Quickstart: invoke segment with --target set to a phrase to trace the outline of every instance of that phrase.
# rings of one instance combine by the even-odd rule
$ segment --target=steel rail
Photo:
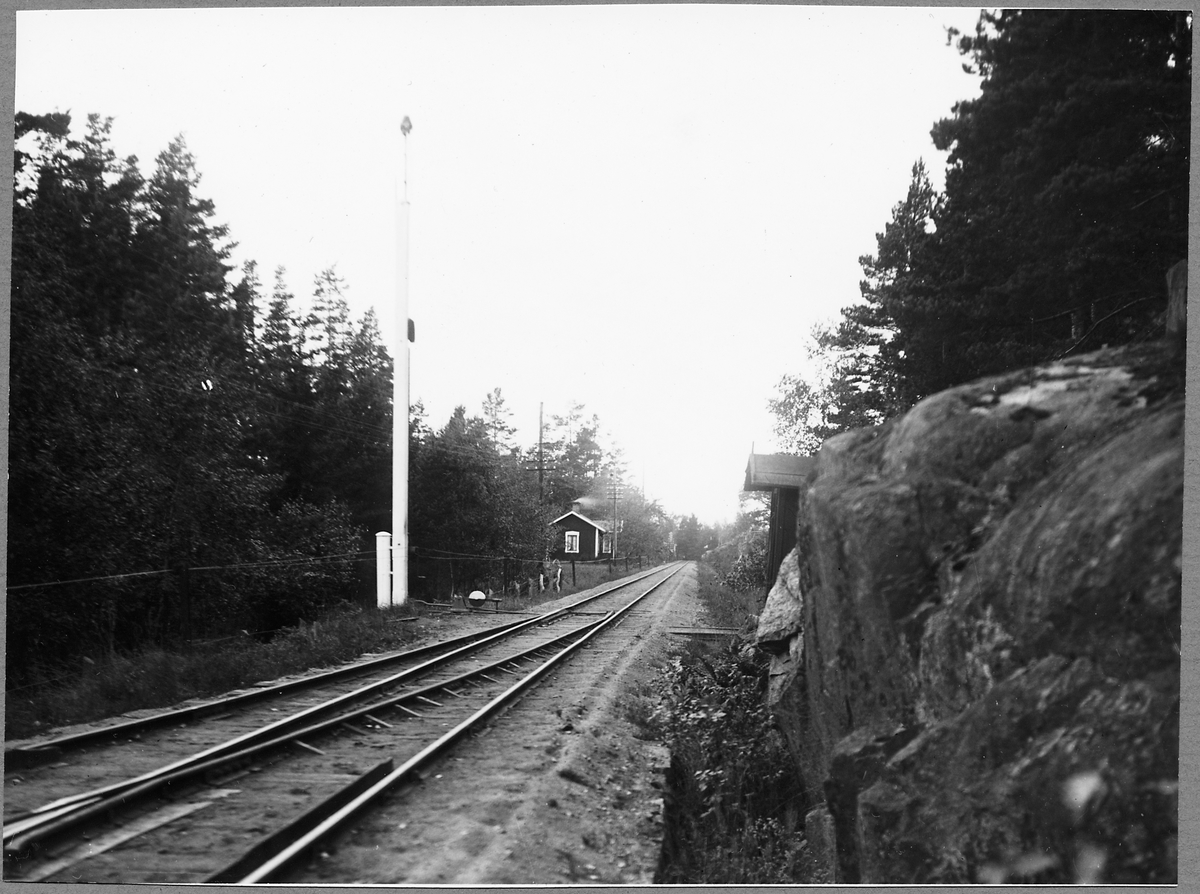
[[[57,758],[65,751],[79,749],[98,742],[177,723],[203,719],[213,714],[331,682],[344,678],[374,671],[381,667],[419,658],[443,648],[464,644],[522,622],[514,620],[490,629],[456,637],[353,665],[343,667],[289,682],[264,686],[251,691],[190,706],[47,740],[36,745],[10,748],[4,751],[5,771],[32,768]]]
[[[232,864],[205,879],[205,883],[214,884],[230,883],[237,880],[313,828],[392,770],[394,765],[393,760],[389,758],[341,789],[335,794],[263,840]]]
[[[369,703],[297,729],[296,725],[318,714],[334,710],[352,700],[395,685],[420,672],[426,673],[493,642],[515,635],[521,629],[559,619],[573,608],[645,579],[646,574],[569,605],[515,625],[505,625],[505,629],[391,677],[309,709],[141,776],[58,800],[4,823],[5,860],[20,860],[33,845],[162,790],[171,785],[213,772],[223,767],[253,759],[264,752],[387,708],[458,684],[557,645],[597,626],[604,621],[593,621],[550,640],[455,677]],[[678,572],[677,567],[639,599]]]
[[[4,752],[5,771],[32,768],[56,759],[66,751],[176,723],[198,720],[219,712],[278,697],[297,690],[311,688],[348,677],[369,673],[381,667],[416,659],[445,648],[466,644],[527,622],[519,620],[500,624],[486,631],[462,635],[356,664],[343,667],[289,682],[264,686],[251,691],[183,708],[175,709],[94,729],[45,740],[35,745],[8,748]],[[661,570],[656,567],[623,586]],[[608,590],[574,604],[582,604],[606,594]]]
[[[486,632],[484,636],[398,673],[321,703],[167,765],[134,778],[55,800],[5,822],[2,841],[7,842],[16,834],[10,830],[12,824],[46,812],[56,811],[63,807],[107,795],[200,762],[269,738],[278,731],[300,724],[319,714],[335,710],[348,703],[395,685],[411,677],[418,677],[472,652],[531,627],[542,625],[566,615],[572,610],[637,582],[659,570],[655,569],[637,577],[627,580],[585,598],[532,618],[504,625],[496,632]]]
[[[533,671],[454,728],[436,740],[301,836],[239,878],[224,877],[223,881],[244,885],[263,883],[275,878],[324,838],[338,830],[379,797],[430,762],[537,683],[551,671],[598,635],[622,619],[628,611],[664,584],[685,566],[680,565],[629,604],[613,612],[595,625],[593,629],[578,640],[557,653]]]
[[[76,804],[67,805],[47,814],[23,817],[5,827],[9,838],[4,847],[4,859],[12,864],[22,862],[34,846],[68,832],[89,821],[109,814],[157,794],[163,794],[170,786],[203,777],[225,768],[248,762],[288,743],[323,733],[365,716],[470,680],[504,664],[528,658],[589,631],[601,623],[601,619],[570,630],[550,640],[445,680],[361,706],[300,729],[295,729],[265,741],[259,741],[235,751],[221,754],[143,779],[139,778],[103,796],[94,796]]]

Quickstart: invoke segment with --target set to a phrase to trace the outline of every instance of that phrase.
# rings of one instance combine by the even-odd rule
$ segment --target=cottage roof
[[[602,524],[596,522],[588,518],[577,511],[572,510],[567,512],[550,522],[551,525],[556,524],[569,516],[575,516],[604,533],[607,533],[608,529]]]
[[[752,454],[749,458],[743,490],[749,491],[768,491],[777,487],[798,489],[803,487],[814,469],[815,461],[814,457],[804,457],[782,454]]]

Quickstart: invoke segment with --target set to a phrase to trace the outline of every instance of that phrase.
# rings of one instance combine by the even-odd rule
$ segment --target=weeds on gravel
[[[698,565],[698,595],[705,612],[707,622],[713,626],[735,628],[746,634],[751,634],[755,628],[758,616],[765,603],[765,588],[756,588],[736,590],[722,584],[716,571],[704,563]]]
[[[633,737],[643,740],[656,741],[662,740],[661,713],[659,707],[659,695],[651,684],[639,682],[626,688],[622,694],[621,711],[623,718],[634,727]]]
[[[672,756],[667,782],[663,859],[656,882],[665,884],[726,883],[763,884],[803,882],[807,871],[803,833],[804,789],[782,739],[763,703],[766,661],[748,652],[707,652],[695,646],[689,652],[676,657],[666,671],[661,723]]]
[[[85,659],[84,669],[65,680],[6,693],[5,705],[6,738],[14,739],[33,735],[57,726],[100,719],[133,710],[168,706],[190,698],[206,697],[313,668],[333,666],[369,652],[400,647],[416,638],[411,626],[396,622],[407,613],[401,610],[354,610],[282,631],[267,644],[245,635],[196,646],[190,652],[177,653],[153,649],[129,655],[115,655],[99,663]]]

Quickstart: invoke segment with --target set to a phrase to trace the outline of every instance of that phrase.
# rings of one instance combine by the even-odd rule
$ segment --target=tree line
[[[119,159],[110,146],[111,119],[89,116],[82,138],[72,136],[70,115],[17,113],[14,170],[10,406],[8,659],[9,681],[27,678],[38,668],[95,654],[230,632],[275,628],[352,598],[362,531],[387,517],[390,495],[391,366],[372,313],[351,321],[342,281],[331,268],[315,277],[310,312],[301,314],[280,268],[268,293],[251,262],[234,277],[228,228],[215,223],[214,204],[198,195],[199,172],[182,139],[171,141],[144,178],[134,157]]]
[[[862,257],[861,301],[844,308],[839,322],[813,332],[809,349],[823,371],[815,377],[785,376],[770,403],[781,438],[793,452],[812,453],[830,434],[892,418],[932,393],[983,376],[1098,348],[1158,337],[1166,301],[1165,273],[1187,254],[1191,87],[1191,14],[1183,11],[1033,9],[982,11],[974,35],[947,34],[981,80],[980,96],[957,103],[930,131],[935,148],[948,152],[944,191],[935,190],[922,160],[913,165],[910,186],[877,239],[876,254]]]
[[[16,113],[14,165],[8,531],[7,663],[10,686],[31,682],[95,656],[247,631],[265,633],[344,605],[374,605],[374,532],[391,528],[392,363],[372,310],[353,320],[346,298],[348,286],[332,267],[317,274],[302,301],[291,291],[282,267],[265,286],[253,261],[233,270],[231,234],[199,191],[201,173],[181,137],[159,154],[148,178],[135,157],[118,158],[110,145],[112,120],[89,115],[82,136],[73,134],[70,115]],[[578,405],[553,420],[542,450],[518,447],[501,390],[493,390],[476,416],[459,406],[441,428],[431,428],[419,403],[410,418],[410,540],[419,555],[544,556],[551,534],[547,522],[580,496],[603,493],[624,474],[619,448],[602,448],[599,420]],[[621,495],[625,553],[653,555],[676,522],[628,485]]]
[[[409,591],[421,598],[439,598],[477,588],[498,590],[508,582],[535,575],[561,535],[550,523],[578,501],[585,505],[585,513],[611,530],[614,517],[621,524],[616,545],[619,555],[662,559],[678,521],[628,481],[622,449],[603,438],[600,419],[576,402],[562,414],[553,414],[538,440],[523,447],[516,442],[513,415],[498,387],[485,397],[480,412],[469,416],[465,406],[457,406],[443,427],[432,429],[420,401],[413,405],[410,416],[409,534],[413,552]]]

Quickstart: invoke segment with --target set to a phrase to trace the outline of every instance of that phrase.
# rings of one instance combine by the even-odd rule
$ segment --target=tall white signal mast
[[[397,294],[393,342],[396,352],[394,359],[392,501],[392,582],[389,605],[404,605],[407,600],[408,566],[408,476],[409,452],[409,341],[412,333],[408,309],[408,262],[409,204],[407,194],[407,137],[412,127],[410,119],[405,115],[400,128],[404,139],[403,184],[396,205],[396,272]],[[383,604],[382,591],[378,601]]]

